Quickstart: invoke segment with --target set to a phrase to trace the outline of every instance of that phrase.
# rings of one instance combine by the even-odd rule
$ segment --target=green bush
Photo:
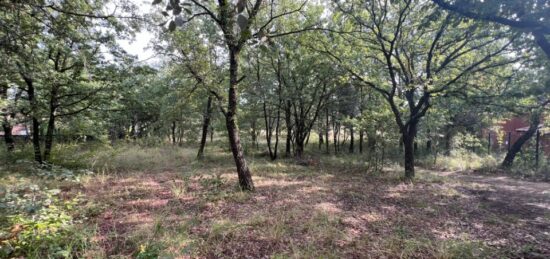
[[[22,185],[15,189],[7,189],[0,201],[0,210],[2,215],[0,235],[6,240],[0,243],[0,257],[7,257],[22,256],[30,258],[70,258],[76,256],[86,242],[86,237],[75,229],[75,224],[79,222],[72,216],[79,201],[79,198],[65,200],[61,198],[59,189],[53,189],[41,188],[36,185]]]

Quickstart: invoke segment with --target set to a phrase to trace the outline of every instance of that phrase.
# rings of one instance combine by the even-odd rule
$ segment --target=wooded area
[[[2,120],[0,162],[0,258],[265,258],[550,258],[550,130],[548,126],[550,97],[550,0],[273,0],[149,0],[142,3],[126,0],[0,0],[0,116]],[[132,54],[122,41],[131,45],[147,44],[150,58]]]

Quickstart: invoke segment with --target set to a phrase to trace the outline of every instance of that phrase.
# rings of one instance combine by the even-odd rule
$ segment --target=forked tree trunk
[[[230,84],[228,94],[228,106],[225,114],[226,120],[226,125],[228,132],[229,141],[231,149],[237,169],[240,186],[242,190],[253,191],[254,189],[254,185],[252,179],[250,170],[245,159],[238,130],[238,126],[236,120],[237,107],[238,99],[237,95],[238,73],[238,57],[239,53],[237,49],[229,49],[230,61]]]
[[[197,158],[201,161],[204,157],[204,151],[207,139],[209,126],[210,126],[210,120],[212,112],[212,97],[210,94],[208,97],[207,103],[207,107],[206,107],[203,119],[202,132],[200,144],[199,149],[197,154]]]
[[[531,121],[529,128],[523,135],[519,137],[517,141],[511,145],[501,165],[504,168],[510,168],[513,164],[516,155],[520,152],[522,147],[528,140],[532,138],[537,131],[540,121],[540,114],[536,113],[538,114],[533,115]]]

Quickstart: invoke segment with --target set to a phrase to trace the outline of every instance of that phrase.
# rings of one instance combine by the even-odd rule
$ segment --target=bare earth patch
[[[241,192],[235,187],[236,177],[229,166],[218,170],[206,167],[192,173],[180,172],[132,173],[107,177],[99,181],[89,181],[85,188],[86,195],[99,204],[103,204],[101,211],[93,220],[98,226],[97,240],[105,256],[133,256],[148,252],[158,255],[181,258],[197,257],[206,258],[232,257],[249,258],[287,257],[378,258],[383,257],[448,258],[511,257],[548,258],[550,254],[550,184],[525,182],[506,178],[470,175],[455,173],[420,172],[418,180],[411,184],[400,182],[397,177],[373,176],[360,173],[328,173],[321,167],[306,167],[290,164],[271,164],[266,162],[254,168],[257,192],[251,194]]]

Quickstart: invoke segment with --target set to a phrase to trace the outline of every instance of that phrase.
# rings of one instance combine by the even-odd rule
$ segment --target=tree
[[[442,0],[431,0],[442,8],[459,14],[466,17],[478,20],[493,22],[498,24],[505,25],[523,32],[527,32],[532,34],[536,43],[546,55],[550,59],[550,43],[547,37],[550,35],[550,21],[546,18],[550,17],[550,7],[546,1],[534,0],[526,0],[522,1],[510,0],[501,1],[461,0],[448,1]]]
[[[164,15],[168,15],[167,11],[171,11],[174,18],[168,24],[168,29],[173,31],[178,26],[182,26],[198,17],[208,17],[204,21],[214,23],[219,29],[217,33],[221,34],[223,43],[227,56],[229,82],[227,90],[227,106],[221,109],[225,117],[229,142],[237,170],[240,185],[243,190],[253,191],[254,187],[250,170],[245,159],[237,124],[238,88],[244,77],[239,75],[240,59],[241,53],[252,38],[259,40],[288,34],[289,32],[281,32],[269,31],[273,22],[281,17],[300,12],[305,4],[300,5],[297,9],[285,9],[286,6],[280,5],[273,2],[264,4],[262,0],[256,0],[251,3],[245,0],[240,0],[235,3],[224,0],[206,3],[196,0],[181,1],[177,0],[168,2]],[[257,21],[257,17],[263,6],[269,15],[267,21]],[[223,99],[220,94],[213,92],[219,102]],[[155,0],[152,4],[160,4],[163,0]],[[277,8],[282,7],[280,13]],[[182,16],[189,17],[186,19]]]
[[[466,86],[465,82],[476,74],[480,74],[515,62],[502,56],[511,51],[512,40],[508,38],[508,32],[496,29],[488,30],[476,23],[463,20],[441,12],[430,2],[418,0],[403,0],[383,4],[376,2],[359,1],[357,5],[351,3],[336,1],[336,7],[342,16],[336,16],[344,26],[351,27],[360,32],[350,36],[342,35],[346,41],[354,43],[354,49],[331,50],[326,44],[322,51],[344,66],[347,71],[365,85],[372,88],[384,97],[394,115],[394,119],[400,131],[404,145],[405,175],[408,179],[414,177],[414,145],[419,123],[432,105],[431,99],[441,96],[450,91],[456,91]],[[354,65],[360,63],[374,65],[363,70]],[[365,8],[358,9],[358,5]]]
[[[112,47],[114,38],[111,34],[121,30],[124,26],[116,21],[114,13],[107,15],[103,14],[105,3],[101,2],[90,3],[85,0],[52,2],[48,1],[33,1],[0,3],[4,8],[10,11],[1,13],[3,21],[0,25],[3,29],[0,38],[2,42],[2,50],[8,57],[8,63],[15,68],[12,74],[18,74],[21,79],[12,79],[12,82],[18,85],[29,105],[20,112],[29,116],[32,123],[32,139],[36,163],[41,163],[49,158],[51,151],[56,118],[74,115],[91,107],[92,98],[98,91],[89,89],[99,86],[82,82],[91,81],[93,68],[99,63],[99,53],[100,46]],[[40,139],[42,118],[46,113],[48,118],[48,125],[45,140],[44,154],[42,156]],[[94,19],[102,19],[104,23],[96,23]]]

